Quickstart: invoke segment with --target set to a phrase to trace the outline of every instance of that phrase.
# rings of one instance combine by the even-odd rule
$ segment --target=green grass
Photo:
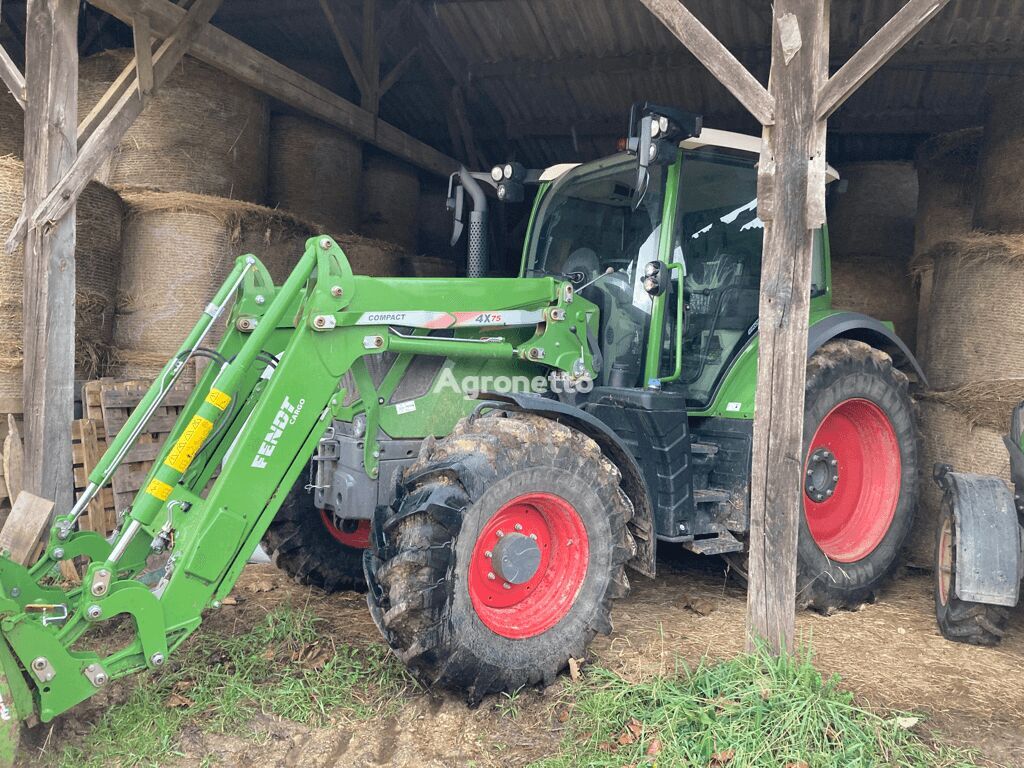
[[[535,764],[536,768],[591,766],[698,766],[702,768],[850,768],[884,766],[947,768],[974,765],[969,753],[933,745],[913,731],[917,718],[906,719],[901,713],[878,714],[858,706],[835,678],[824,680],[805,653],[799,657],[774,658],[764,653],[747,655],[637,684],[602,669],[591,669],[583,682],[565,685],[563,706],[571,710],[559,752]]]
[[[404,671],[379,644],[360,649],[335,644],[317,628],[319,620],[305,612],[283,606],[268,614],[263,622],[244,634],[235,636],[199,632],[173,657],[165,671],[139,678],[127,700],[110,708],[81,743],[54,756],[60,766],[158,766],[179,753],[177,742],[183,729],[191,727],[210,732],[243,734],[256,739],[251,720],[259,714],[276,716],[312,726],[322,726],[339,719],[356,720],[367,718],[395,705],[399,693],[409,684]]]

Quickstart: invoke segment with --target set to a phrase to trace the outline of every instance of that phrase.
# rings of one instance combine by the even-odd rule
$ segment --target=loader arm
[[[597,307],[574,294],[571,285],[551,278],[452,280],[379,279],[355,276],[339,246],[327,236],[309,240],[301,260],[283,285],[274,287],[265,268],[253,255],[240,257],[226,282],[90,476],[90,486],[71,512],[56,519],[42,559],[29,569],[0,557],[0,660],[6,680],[0,681],[0,730],[16,719],[49,721],[113,681],[134,671],[157,668],[200,624],[204,610],[218,608],[334,419],[366,418],[364,468],[370,478],[378,475],[377,429],[384,417],[394,430],[399,411],[382,396],[414,354],[537,369],[538,364],[563,377],[584,377],[596,374],[587,339],[597,329]],[[74,519],[104,484],[219,315],[234,298],[228,329],[173,429],[144,484],[109,543],[97,533],[73,531]],[[472,410],[474,404],[458,393],[425,395],[415,426],[424,436]],[[80,649],[79,638],[117,616],[129,621],[135,636],[121,647],[105,654]],[[81,587],[66,591],[52,584],[57,562],[77,557],[89,560]],[[152,588],[135,579],[151,553],[170,552],[160,582]],[[396,374],[375,385],[366,365],[367,356],[396,353]],[[355,380],[357,394],[345,391],[347,380]],[[441,422],[423,411],[445,411]]]

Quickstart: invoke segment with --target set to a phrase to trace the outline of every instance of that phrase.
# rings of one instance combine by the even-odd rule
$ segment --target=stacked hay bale
[[[917,205],[917,177],[912,164],[893,162],[867,162],[848,165],[840,169],[840,176],[848,182],[846,192],[840,195],[829,215],[829,226],[833,292],[833,305],[838,308],[859,312],[893,322],[900,337],[914,350],[916,341],[917,303],[909,268],[914,242],[914,218]]]
[[[133,187],[204,194],[262,203],[266,193],[268,152],[269,108],[266,96],[189,57],[185,57],[130,129],[111,161],[105,181],[114,187]],[[80,65],[79,115],[82,119],[96,104],[132,57],[131,50],[122,49],[105,52],[83,59]]]
[[[977,172],[982,134],[981,128],[973,128],[936,136],[921,145],[916,154],[915,165],[917,169],[919,190],[915,229],[914,256],[912,271],[918,284],[919,296],[917,330],[919,341],[917,351],[919,359],[927,363],[928,329],[934,265],[930,255],[931,250],[942,243],[968,233],[972,227]]]
[[[76,346],[75,376],[80,380],[92,378],[104,372],[110,352],[113,331],[114,293],[112,286],[116,284],[121,267],[121,239],[122,205],[118,193],[93,181],[84,191],[77,203],[76,276]],[[20,402],[22,389],[23,281],[21,249],[13,256],[0,259],[0,402],[7,404]],[[8,231],[21,212],[24,168],[20,160],[0,157],[0,230]],[[4,404],[4,410],[16,410]]]
[[[417,249],[418,220],[420,192],[419,174],[414,167],[391,156],[374,152],[365,156],[363,184],[364,207],[362,213],[361,233],[369,237],[394,243],[410,253]]]
[[[311,118],[288,115],[274,115],[271,120],[268,202],[270,206],[296,212],[321,226],[325,232],[336,234],[351,232],[359,227],[360,184],[362,173],[362,146],[354,137]]]
[[[963,194],[951,198],[961,206],[934,217],[945,221],[924,242],[918,260],[932,265],[933,274],[924,362],[932,391],[922,396],[921,423],[924,445],[921,512],[911,547],[913,561],[928,564],[933,561],[935,522],[941,499],[928,475],[934,462],[950,463],[958,470],[996,475],[1008,480],[1009,462],[1001,437],[1007,433],[1012,408],[1024,398],[1024,339],[1019,290],[1024,281],[1024,202],[1012,191],[1020,189],[1020,174],[1015,170],[1024,147],[1024,125],[1019,99],[1024,92],[1024,82],[1010,88],[1017,97],[1009,100],[1005,92],[991,99],[981,147],[975,203],[969,206],[974,185],[967,168],[961,175],[951,161],[949,171],[963,188]],[[965,231],[965,221],[973,221],[974,231]],[[971,153],[965,150],[962,154],[968,167]]]
[[[0,157],[6,156],[23,157],[24,147],[24,113],[20,106],[4,85],[0,84]]]

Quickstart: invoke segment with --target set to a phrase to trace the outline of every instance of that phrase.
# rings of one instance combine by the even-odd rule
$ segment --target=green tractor
[[[261,541],[283,571],[324,589],[365,588],[372,617],[395,652],[423,682],[464,690],[469,699],[551,680],[600,632],[611,631],[611,601],[630,589],[625,566],[654,577],[658,544],[729,557],[742,570],[748,529],[752,428],[758,349],[758,307],[763,226],[756,211],[757,139],[702,128],[700,117],[646,104],[634,112],[626,150],[596,162],[532,173],[514,164],[453,179],[451,202],[460,229],[470,197],[467,279],[370,278],[356,275],[332,237],[313,237],[288,280],[276,286],[256,256],[243,256],[90,477],[90,485],[71,511],[57,517],[41,560],[28,569],[0,557],[0,726],[16,736],[19,721],[50,720],[124,675],[160,666],[230,591],[249,556]],[[798,551],[800,603],[822,610],[864,602],[894,568],[916,505],[917,447],[907,374],[923,378],[912,356],[887,323],[831,308],[828,238],[823,228],[815,237],[804,447],[804,510]],[[103,487],[191,356],[212,357],[144,485],[110,541],[73,525],[91,498]],[[525,198],[526,185],[538,185],[519,278],[487,278],[487,183],[503,201]],[[107,653],[81,639],[116,617],[135,631]],[[66,591],[52,584],[56,564],[72,558],[87,564],[81,587]],[[152,552],[170,554],[155,587],[136,578]],[[216,350],[202,348],[203,338],[231,304],[226,331]]]

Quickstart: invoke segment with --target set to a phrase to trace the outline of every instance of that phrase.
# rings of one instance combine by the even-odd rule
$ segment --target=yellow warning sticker
[[[157,479],[154,479],[147,485],[146,492],[162,501],[166,501],[171,493],[172,491],[172,486]]]
[[[164,464],[181,473],[185,472],[191,464],[200,447],[213,428],[212,422],[196,414],[191,420],[165,459]]]
[[[212,388],[206,398],[206,402],[223,411],[229,404],[231,400],[231,396],[215,388]]]

